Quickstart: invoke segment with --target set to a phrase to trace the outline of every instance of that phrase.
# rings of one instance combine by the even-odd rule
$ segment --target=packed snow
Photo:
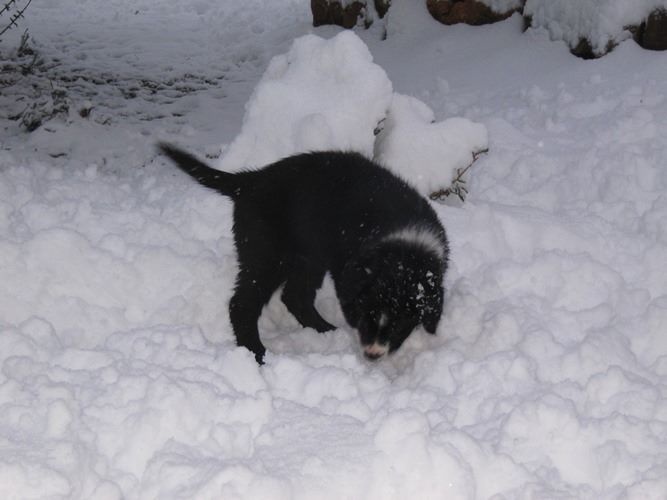
[[[410,96],[395,93],[387,113],[385,124],[376,141],[374,151],[375,159],[404,178],[409,179],[422,194],[429,195],[450,187],[458,172],[462,172],[472,164],[476,155],[488,149],[488,133],[485,126],[460,117],[453,117],[436,123],[433,111],[420,100]]]
[[[410,180],[424,196],[448,188],[459,171],[471,165],[475,155],[488,149],[488,135],[485,126],[460,117],[436,122],[433,111],[419,99],[395,93],[385,71],[372,61],[372,56],[363,41],[352,32],[345,31],[329,39],[308,35],[296,39],[287,53],[273,58],[246,105],[242,129],[229,146],[224,148],[218,166],[222,170],[232,171],[262,166],[300,152],[334,149],[356,151],[375,159],[403,178]]]
[[[582,62],[540,30],[523,33],[520,16],[485,27],[445,27],[429,19],[422,1],[395,0],[386,20],[386,41],[379,26],[342,35],[337,27],[312,28],[307,0],[200,2],[140,1],[63,0],[32,4],[24,22],[40,60],[26,76],[9,70],[33,57],[14,53],[21,33],[14,30],[0,42],[0,128],[0,497],[5,498],[186,499],[435,498],[552,498],[663,499],[667,490],[667,173],[663,167],[667,151],[667,54],[644,51],[627,39],[603,59]],[[375,364],[364,359],[355,334],[343,321],[330,280],[318,294],[317,307],[338,330],[324,334],[301,328],[275,296],[258,325],[269,353],[261,368],[247,350],[236,347],[226,310],[237,268],[231,235],[231,203],[181,174],[153,149],[157,140],[172,140],[218,165],[237,153],[246,166],[302,148],[340,146],[382,156],[415,183],[430,182],[437,155],[467,157],[474,148],[489,147],[466,172],[469,193],[464,203],[434,203],[452,244],[445,310],[436,337],[417,331],[396,354]],[[42,124],[30,133],[17,117],[24,108],[42,113]],[[363,85],[365,72],[377,92],[348,96],[346,84]],[[286,113],[285,120],[268,123],[253,112]],[[350,97],[337,107],[316,92]],[[54,114],[52,88],[67,106]],[[307,59],[329,77],[318,83]],[[386,115],[381,133],[373,137],[376,120]],[[255,145],[235,145],[254,135]],[[363,138],[344,134],[364,130]]]
[[[554,40],[563,40],[571,47],[575,47],[583,39],[588,40],[595,55],[604,55],[612,47],[632,36],[629,27],[639,25],[646,20],[653,11],[660,9],[667,10],[667,0],[578,0],[574,2],[570,0],[526,0],[524,14],[530,18],[532,27],[546,29]]]
[[[362,40],[351,31],[341,33],[329,41],[313,34],[298,38],[287,53],[273,58],[247,104],[242,130],[225,151],[219,167],[228,170],[262,166],[299,152],[336,149],[356,151],[372,156],[375,137],[374,132],[385,117],[392,100],[392,85],[384,70],[372,61],[372,55]]]

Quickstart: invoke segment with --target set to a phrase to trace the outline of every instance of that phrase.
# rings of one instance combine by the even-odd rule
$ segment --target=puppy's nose
[[[381,344],[376,343],[364,346],[364,354],[367,359],[372,360],[376,360],[386,354],[388,350],[388,346]]]
[[[365,351],[364,354],[364,355],[368,360],[372,360],[373,361],[378,359],[384,355],[381,353],[377,353]]]

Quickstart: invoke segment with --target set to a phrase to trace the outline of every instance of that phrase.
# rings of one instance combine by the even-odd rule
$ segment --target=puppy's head
[[[421,326],[429,333],[434,334],[442,312],[444,291],[442,285],[442,279],[445,263],[442,258],[417,247],[400,242],[390,242],[365,255],[355,263],[353,290],[348,300],[341,302],[342,309],[350,325],[357,329],[365,356],[373,361],[397,350],[417,327]]]

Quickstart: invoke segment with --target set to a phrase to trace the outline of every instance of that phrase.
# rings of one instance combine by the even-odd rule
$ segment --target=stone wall
[[[503,12],[496,12],[479,0],[424,0],[430,14],[437,20],[446,25],[462,23],[473,25],[482,25],[496,22],[506,19],[516,12],[522,12],[522,6]],[[369,15],[368,6],[372,0],[310,0],[314,26],[330,24],[338,25],[348,29],[358,26],[369,27],[373,21],[373,16]],[[640,25],[626,27],[638,44],[644,48],[652,50],[667,50],[667,10],[657,9]],[[611,43],[603,53],[595,53],[589,40],[582,38],[569,49],[575,55],[586,59],[599,57],[612,50],[615,46]],[[391,0],[373,0],[372,6],[379,17],[383,18],[391,6]],[[531,19],[525,16],[524,23],[526,29],[531,26]]]
[[[316,26],[331,24],[341,26],[348,29],[355,27],[358,24],[365,25],[366,11],[366,0],[340,3],[340,1],[332,0],[311,0],[311,9],[313,16],[313,25]]]
[[[432,17],[444,24],[449,25],[463,23],[473,25],[482,25],[497,22],[505,19],[521,9],[512,9],[508,11],[499,13],[494,11],[485,4],[475,0],[427,0],[427,7]]]
[[[646,21],[638,26],[629,28],[632,33],[635,40],[639,45],[646,49],[653,50],[667,50],[667,10],[658,9],[651,14]]]

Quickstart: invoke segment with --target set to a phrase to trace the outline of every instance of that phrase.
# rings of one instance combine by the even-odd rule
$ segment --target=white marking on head
[[[383,238],[385,240],[397,240],[415,244],[434,254],[441,260],[445,258],[445,246],[441,238],[430,229],[417,227],[407,227],[391,233]]]

